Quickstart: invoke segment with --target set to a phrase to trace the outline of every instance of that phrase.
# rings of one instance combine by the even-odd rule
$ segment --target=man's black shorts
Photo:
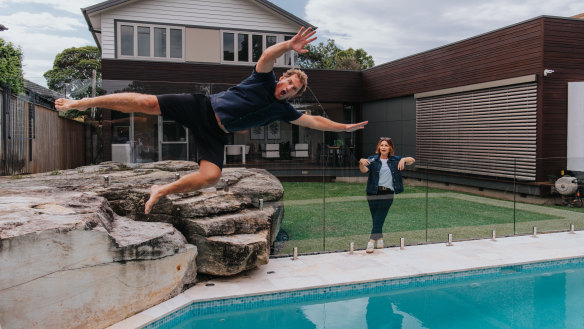
[[[201,94],[167,94],[157,96],[162,116],[175,121],[190,129],[193,135],[197,150],[199,161],[206,160],[216,165],[222,170],[224,155],[224,147],[227,143],[227,134],[219,127],[208,97]]]

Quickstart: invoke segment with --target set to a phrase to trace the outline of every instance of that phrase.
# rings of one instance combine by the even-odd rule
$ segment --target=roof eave
[[[135,0],[109,0],[81,9],[81,10],[91,32],[95,42],[98,46],[98,47],[101,52],[101,46],[97,38],[96,34],[101,32],[94,29],[89,16],[96,13],[106,10],[112,7],[121,5]],[[312,27],[313,29],[317,29],[317,27],[311,24],[287,11],[277,6],[266,0],[254,0],[259,4],[290,20],[299,25],[306,27]]]
[[[266,0],[255,0],[256,2],[281,15],[302,26],[307,27],[313,27],[314,30],[318,28],[309,23],[285,10],[281,8]],[[105,10],[111,7],[123,4],[134,0],[108,0],[82,9],[84,15],[88,15],[97,12]]]
[[[88,8],[82,8],[81,10],[88,26],[89,26],[89,30],[101,54],[102,48],[101,50],[101,45],[96,35],[97,32],[101,33],[101,31],[98,31],[94,29],[88,14],[86,10]]]
[[[256,2],[281,15],[304,27],[313,27],[311,28],[316,29],[319,28],[315,26],[294,15],[291,13],[281,8],[266,0],[256,0]]]

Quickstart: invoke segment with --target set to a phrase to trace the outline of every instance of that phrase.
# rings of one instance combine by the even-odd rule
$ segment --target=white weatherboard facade
[[[102,50],[102,59],[116,59],[116,22],[137,22],[149,24],[165,24],[180,27],[188,27],[200,29],[225,30],[283,33],[287,34],[294,33],[299,29],[299,25],[285,17],[251,0],[142,0],[122,4],[107,9],[99,13],[90,15],[90,19],[95,29],[101,30],[101,34],[97,34]],[[192,47],[187,41],[186,48]],[[186,58],[190,58],[188,53]]]

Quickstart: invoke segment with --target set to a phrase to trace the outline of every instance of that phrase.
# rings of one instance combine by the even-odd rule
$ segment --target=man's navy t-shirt
[[[303,114],[298,111],[286,100],[280,101],[275,98],[274,94],[277,82],[274,72],[264,73],[257,73],[254,68],[251,76],[246,79],[239,84],[225,91],[210,96],[211,105],[214,111],[218,116],[223,126],[230,132],[234,132],[248,129],[253,127],[266,125],[271,122],[278,120],[289,122],[298,119]]]

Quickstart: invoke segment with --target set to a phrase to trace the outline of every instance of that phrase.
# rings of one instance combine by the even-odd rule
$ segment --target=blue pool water
[[[274,328],[341,328],[353,329],[368,328],[530,328],[563,329],[584,328],[584,258],[503,267],[389,280],[299,291],[197,303],[191,305],[145,327],[150,329],[223,328],[261,329]]]

